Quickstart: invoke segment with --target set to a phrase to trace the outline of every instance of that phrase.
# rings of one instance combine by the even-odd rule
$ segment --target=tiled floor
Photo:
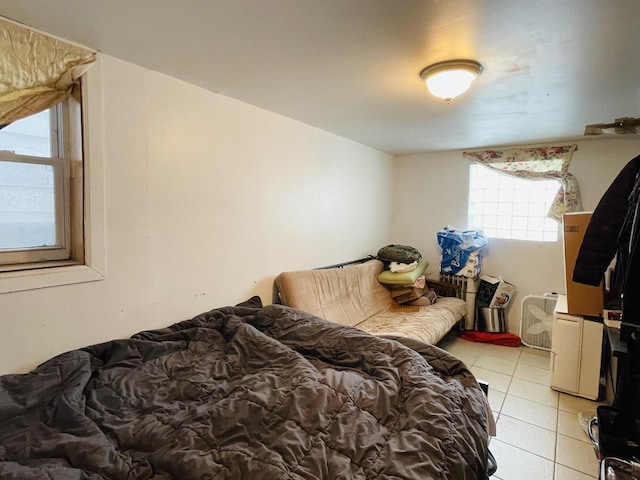
[[[587,419],[594,416],[598,403],[586,399],[557,392],[550,388],[549,352],[524,346],[516,348],[464,341],[451,332],[438,345],[462,360],[478,378],[489,382],[489,400],[497,425],[497,436],[491,439],[490,448],[498,463],[498,469],[492,480],[592,480],[598,478],[598,462],[592,445],[579,420],[579,414],[584,412]]]

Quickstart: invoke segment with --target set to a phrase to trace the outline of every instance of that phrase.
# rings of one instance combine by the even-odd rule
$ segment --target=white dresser
[[[566,296],[560,294],[554,311],[551,353],[550,359],[551,379],[551,389],[587,398],[593,400],[597,400],[599,395],[603,334],[603,326],[602,319],[597,320],[591,317],[567,314],[567,301]]]

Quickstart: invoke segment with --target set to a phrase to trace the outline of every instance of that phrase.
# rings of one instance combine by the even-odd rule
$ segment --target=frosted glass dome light
[[[482,65],[476,61],[470,60],[452,60],[433,64],[423,69],[420,74],[420,78],[426,83],[428,89],[431,94],[444,100],[448,103],[454,98],[465,92],[482,70]]]

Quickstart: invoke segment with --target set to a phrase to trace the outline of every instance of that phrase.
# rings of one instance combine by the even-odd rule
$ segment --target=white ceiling
[[[585,124],[611,121],[622,116],[640,116],[640,0],[129,0],[0,0],[0,15],[120,58],[337,134],[393,154],[543,142],[582,136]],[[418,74],[429,64],[452,58],[477,59],[485,70],[467,93],[448,104],[429,95]]]

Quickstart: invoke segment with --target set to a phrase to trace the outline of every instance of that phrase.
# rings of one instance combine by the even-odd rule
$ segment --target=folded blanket
[[[497,333],[473,331],[465,331],[459,337],[468,341],[488,343],[498,345],[516,347],[520,346],[522,342],[519,336],[508,333]]]

